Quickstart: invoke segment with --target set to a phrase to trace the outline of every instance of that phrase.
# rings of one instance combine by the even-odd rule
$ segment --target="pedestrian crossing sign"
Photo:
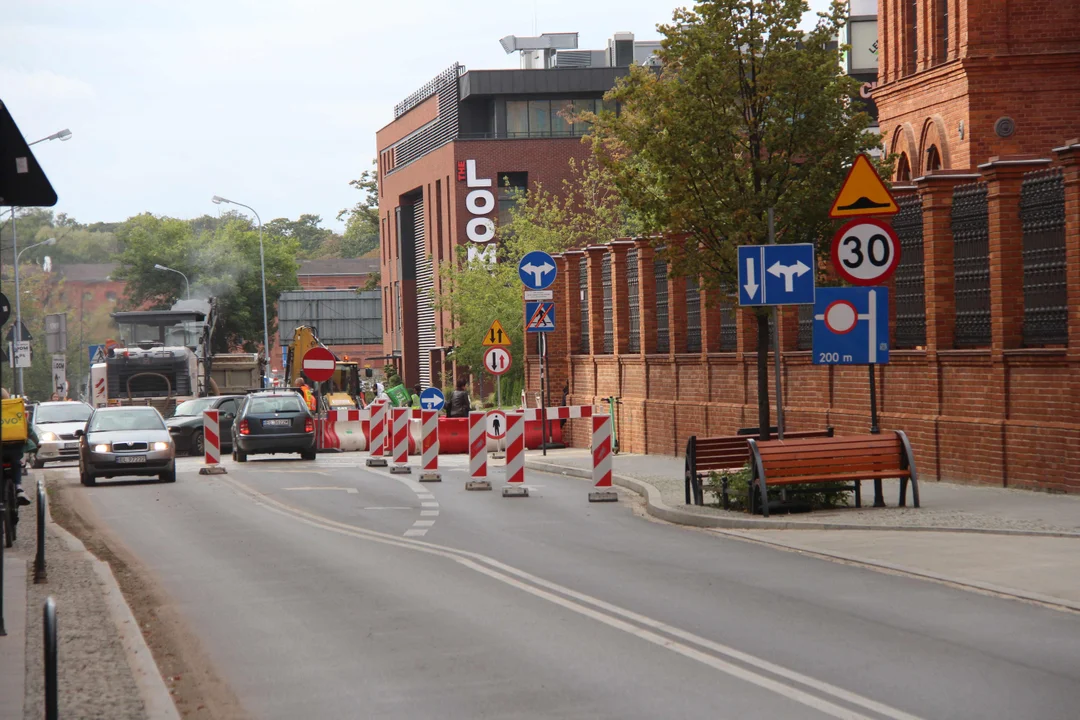
[[[491,325],[484,337],[482,344],[484,346],[509,346],[511,343],[509,336],[505,331],[497,318]]]
[[[554,302],[548,302],[538,301],[538,302],[525,302],[526,332],[530,333],[545,332],[551,332],[555,330]]]

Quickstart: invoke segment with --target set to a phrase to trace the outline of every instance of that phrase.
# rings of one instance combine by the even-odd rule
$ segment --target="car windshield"
[[[173,415],[175,417],[187,417],[200,415],[206,410],[211,408],[215,398],[200,398],[202,399],[189,400],[182,403],[177,406]]]
[[[34,423],[39,424],[81,422],[85,422],[93,411],[91,407],[82,403],[74,402],[55,405],[42,405],[38,407],[34,415]]]
[[[112,411],[96,413],[90,421],[89,432],[101,432],[139,430],[155,430],[164,429],[164,425],[158,413],[152,410],[127,410],[123,411]]]
[[[298,398],[294,396],[282,396],[278,397],[268,397],[252,398],[250,401],[251,405],[249,413],[303,412],[303,407]]]

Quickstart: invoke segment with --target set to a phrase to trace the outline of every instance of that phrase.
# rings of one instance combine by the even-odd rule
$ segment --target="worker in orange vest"
[[[298,383],[300,390],[309,409],[312,413],[316,413],[316,400],[314,395],[303,378],[300,378]]]

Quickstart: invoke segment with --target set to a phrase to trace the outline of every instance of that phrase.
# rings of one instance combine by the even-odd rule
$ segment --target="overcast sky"
[[[499,37],[547,32],[579,31],[581,49],[600,49],[615,31],[633,31],[638,39],[657,39],[656,25],[670,19],[675,4],[654,0],[515,0],[412,0],[408,2],[349,0],[4,0],[0,39],[0,94],[28,142],[69,127],[72,139],[39,144],[33,149],[60,197],[56,209],[84,222],[121,220],[142,211],[185,218],[218,211],[209,198],[216,193],[252,205],[265,220],[320,213],[326,226],[340,229],[335,213],[359,199],[348,183],[369,167],[375,152],[375,131],[393,119],[393,106],[455,60],[470,68],[518,67],[518,55],[505,55],[498,42]],[[813,9],[824,9],[826,0],[810,0]]]

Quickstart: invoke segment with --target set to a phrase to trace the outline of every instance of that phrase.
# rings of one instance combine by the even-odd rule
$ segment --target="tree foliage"
[[[364,256],[379,248],[380,226],[378,202],[377,169],[364,171],[358,179],[351,181],[350,185],[363,193],[363,198],[352,207],[344,209],[338,213],[337,220],[346,220],[346,228],[339,241],[339,257],[359,257]],[[373,159],[372,166],[377,168],[377,163]]]

